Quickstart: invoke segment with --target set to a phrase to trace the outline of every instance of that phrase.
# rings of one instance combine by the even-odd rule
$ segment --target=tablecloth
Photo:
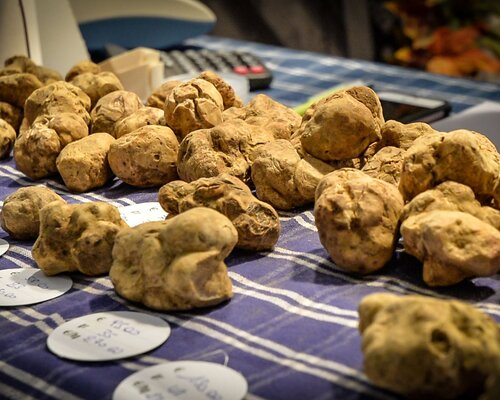
[[[117,385],[129,375],[148,366],[175,360],[200,360],[220,362],[227,357],[227,365],[244,375],[249,385],[248,399],[398,399],[397,395],[372,386],[363,372],[357,309],[360,299],[371,293],[421,294],[441,298],[456,298],[469,302],[500,322],[500,281],[498,277],[472,279],[449,288],[430,289],[422,281],[420,263],[399,249],[386,267],[376,273],[365,276],[353,276],[337,268],[319,242],[311,208],[281,213],[282,233],[274,251],[255,253],[235,251],[227,258],[234,294],[231,301],[215,308],[189,312],[165,313],[151,312],[167,320],[173,329],[167,342],[147,354],[120,361],[87,363],[64,360],[51,353],[46,346],[47,335],[65,321],[90,313],[115,310],[138,310],[150,312],[117,296],[107,275],[94,278],[72,273],[73,288],[61,297],[37,305],[0,308],[0,398],[31,399],[109,399]],[[377,89],[393,89],[448,99],[455,113],[485,100],[500,101],[500,87],[494,84],[451,78],[390,66],[208,36],[186,40],[188,45],[217,49],[234,48],[252,51],[264,59],[275,75],[272,86],[262,92],[289,106],[300,104],[313,94],[339,83],[355,79],[367,80]],[[120,207],[137,203],[157,200],[157,189],[137,190],[116,179],[107,186],[89,193],[76,195],[68,192],[60,180],[46,179],[34,182],[15,169],[13,159],[0,162],[0,199],[24,186],[43,184],[60,194],[70,203],[105,201]],[[10,242],[10,250],[0,258],[0,269],[35,267],[30,251],[32,243],[13,240],[1,230],[0,237]]]

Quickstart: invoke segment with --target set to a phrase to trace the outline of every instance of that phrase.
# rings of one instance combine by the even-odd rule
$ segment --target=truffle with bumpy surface
[[[398,235],[399,220],[404,204],[402,197],[395,186],[381,180],[373,178],[356,169],[345,168],[333,172],[325,176],[320,182],[316,190],[316,200],[314,210],[315,221],[321,242],[337,266],[348,271],[364,274],[372,272],[381,268],[390,260],[393,255]]]
[[[272,133],[264,129],[253,126],[239,119],[234,119],[224,122],[210,129],[202,129],[192,132],[183,139],[180,145],[177,165],[179,176],[182,180],[189,182],[205,177],[217,176],[222,173],[227,173],[236,177],[247,183],[250,178],[250,168],[252,163],[251,154],[257,146],[274,140]]]
[[[92,122],[91,133],[105,132],[110,134],[115,137],[115,124],[119,121],[134,113],[141,108],[144,107],[138,95],[132,92],[124,90],[116,90],[107,94],[99,99],[96,105],[92,110],[91,114]]]
[[[9,156],[12,149],[14,145],[16,138],[16,132],[12,126],[6,121],[0,118],[0,159],[3,159]]]
[[[498,380],[499,369],[494,367],[500,358],[500,329],[494,320],[472,306],[455,300],[445,300],[421,296],[407,296],[401,297],[386,293],[368,295],[359,304],[359,329],[362,336],[362,348],[364,356],[364,370],[369,379],[376,385],[398,393],[409,398],[428,399],[455,399],[460,398],[475,399],[483,392],[486,382],[490,385],[489,390],[494,391],[494,380]]]
[[[179,146],[176,136],[171,129],[165,126],[151,125],[147,125],[121,137],[111,144],[108,156],[109,164],[114,174],[125,182],[133,186],[140,187],[147,187],[160,186],[178,178],[176,165]]]
[[[112,136],[103,132],[93,134],[68,144],[60,153],[56,161],[56,167],[64,182],[68,189],[75,192],[84,192],[104,186],[113,176],[107,158],[110,146],[115,140]]]
[[[500,200],[500,190],[496,189],[500,180],[500,155],[492,142],[485,136],[476,132],[463,129],[445,133],[437,133],[424,135],[417,139],[405,154],[402,168],[399,189],[407,202],[417,195],[442,183],[449,180],[461,183],[470,187],[480,201],[486,202],[494,198],[498,205]]]
[[[213,84],[203,79],[195,78],[174,87],[165,102],[164,109],[164,117],[167,125],[171,127],[179,138],[183,138],[193,131],[200,129],[204,129],[214,127],[222,122],[222,113],[224,109],[223,100],[222,96]]]
[[[304,150],[314,156],[324,161],[331,161],[351,159],[361,156],[370,144],[381,139],[380,130],[383,121],[375,107],[377,96],[367,105],[360,101],[349,93],[345,91],[336,93],[310,107],[303,117],[300,128],[294,133],[294,137],[299,138]]]
[[[280,223],[278,214],[270,205],[255,198],[247,185],[237,178],[227,174],[222,174],[216,177],[199,179],[190,183],[179,181],[170,182],[161,188],[159,192],[159,201],[162,207],[171,215],[182,213],[190,209],[201,206],[215,209],[229,218],[238,231],[238,242],[237,247],[249,250],[258,251],[272,249],[278,240],[280,231]]]
[[[32,249],[32,256],[39,268],[47,275],[54,275],[65,272],[80,272],[84,274],[93,276],[108,273],[112,262],[112,251],[116,234],[128,225],[122,219],[117,208],[110,204],[101,202],[92,202],[81,204],[68,204],[53,202],[40,209],[40,233]]]
[[[163,222],[151,222],[142,224],[133,228],[123,229],[116,237],[113,252],[113,262],[110,272],[111,279],[117,293],[126,299],[143,304],[147,307],[163,311],[184,310],[215,305],[232,298],[232,287],[224,260],[231,252],[237,241],[237,232],[230,220],[219,212],[208,208],[199,207],[187,211]]]
[[[414,215],[404,220],[401,226],[401,232],[404,242],[405,251],[419,259],[423,264],[423,279],[429,286],[446,286],[455,284],[467,278],[483,276],[492,276],[500,271],[500,231],[489,224],[465,212],[442,210],[433,210]]]
[[[3,229],[14,239],[23,240],[35,239],[39,233],[40,222],[39,213],[40,209],[52,202],[66,203],[64,199],[48,188],[40,186],[30,186],[19,189],[8,196],[4,200],[0,216],[0,222]]]
[[[476,217],[500,230],[500,210],[487,206],[482,206],[480,202],[476,199],[474,193],[470,187],[454,181],[447,181],[438,185],[432,189],[427,190],[414,197],[411,201],[406,204],[401,215],[401,222],[412,216],[425,212],[437,210],[460,211],[465,212]]]

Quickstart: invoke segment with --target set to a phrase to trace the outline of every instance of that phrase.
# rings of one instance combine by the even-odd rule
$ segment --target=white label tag
[[[166,341],[170,334],[170,327],[167,322],[157,317],[139,312],[116,311],[96,313],[73,319],[57,327],[49,336],[47,340],[47,345],[50,351],[63,358],[81,361],[104,361],[121,359],[145,353],[157,347]]]
[[[120,207],[119,209],[122,219],[131,227],[133,227],[146,222],[161,221],[165,220],[165,219],[168,214],[162,209],[161,205],[157,202],[149,202],[145,203],[141,203],[128,206]]]
[[[201,361],[175,361],[150,367],[133,374],[120,383],[113,393],[113,400],[130,400],[134,399],[145,400],[169,400],[173,399],[192,400],[242,400],[248,390],[248,385],[245,378],[238,372],[228,367],[219,364]]]
[[[9,244],[6,240],[2,239],[0,239],[0,256],[1,256],[7,252],[9,248]]]
[[[0,306],[17,306],[34,304],[53,299],[67,292],[72,287],[72,279],[66,276],[48,277],[41,270],[32,268],[16,268],[12,269],[0,270]]]

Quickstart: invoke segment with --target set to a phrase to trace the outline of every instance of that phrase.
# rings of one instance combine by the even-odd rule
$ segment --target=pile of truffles
[[[405,124],[384,120],[380,100],[369,87],[355,87],[332,94],[312,105],[303,116],[261,93],[245,105],[230,86],[210,70],[186,82],[165,82],[143,103],[136,94],[125,90],[116,76],[90,61],[79,62],[63,77],[23,56],[8,58],[0,73],[0,158],[9,157],[12,149],[17,169],[33,180],[59,175],[70,192],[87,192],[108,184],[115,177],[136,188],[157,187],[160,205],[169,213],[167,220],[128,227],[115,207],[106,203],[67,204],[62,197],[42,185],[19,189],[5,199],[0,216],[1,227],[15,240],[36,240],[31,253],[37,264],[48,276],[71,271],[91,275],[109,274],[116,291],[121,297],[157,310],[185,310],[216,305],[232,298],[232,287],[224,260],[235,247],[248,251],[271,251],[280,238],[279,212],[314,205],[314,215],[320,241],[337,266],[350,273],[367,274],[383,268],[393,257],[398,240],[402,237],[406,252],[423,262],[423,281],[430,286],[452,285],[466,279],[500,272],[500,156],[494,145],[482,134],[467,130],[440,133],[424,123]],[[364,298],[359,308],[366,374],[375,384],[408,396],[442,399],[478,395],[487,385],[494,399],[500,373],[500,330],[493,321],[470,306],[458,302],[408,296],[403,298],[382,294]]]
[[[70,192],[86,192],[103,186],[116,177],[126,184],[140,188],[161,187],[158,200],[171,217],[195,207],[207,207],[218,211],[230,219],[238,231],[238,247],[252,251],[271,250],[279,239],[280,225],[277,210],[290,210],[313,204],[320,241],[339,268],[362,275],[378,270],[392,259],[397,241],[402,237],[406,252],[423,262],[423,280],[430,286],[450,285],[472,277],[494,275],[500,270],[500,156],[494,145],[480,133],[464,130],[445,133],[436,131],[425,123],[406,124],[384,120],[381,103],[374,91],[367,87],[355,87],[335,93],[314,104],[302,115],[262,94],[257,95],[245,106],[228,84],[213,72],[207,71],[186,82],[166,82],[154,91],[144,104],[136,94],[125,90],[116,76],[90,61],[83,61],[69,70],[64,79],[56,73],[36,65],[26,57],[11,57],[0,72],[0,156],[7,157],[13,147],[17,168],[34,180],[59,173]],[[19,233],[4,221],[5,229],[15,237],[35,237]]]

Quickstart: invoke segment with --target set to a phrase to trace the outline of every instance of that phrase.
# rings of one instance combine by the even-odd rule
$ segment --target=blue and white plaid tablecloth
[[[86,363],[63,360],[50,353],[46,346],[47,335],[65,321],[94,312],[141,309],[116,296],[108,277],[91,278],[73,274],[74,285],[68,293],[56,299],[32,306],[0,308],[0,398],[27,399],[109,399],[117,385],[130,374],[149,366],[173,360],[200,360],[220,362],[227,356],[228,366],[242,373],[249,382],[249,399],[395,399],[400,397],[371,385],[363,373],[357,310],[359,300],[371,293],[421,294],[443,298],[456,298],[469,302],[500,322],[500,281],[498,277],[473,279],[450,288],[431,290],[421,281],[421,264],[403,252],[397,252],[392,262],[378,273],[362,277],[345,274],[334,265],[320,244],[311,208],[292,213],[281,213],[282,234],[274,251],[258,254],[236,251],[227,259],[234,292],[233,300],[213,309],[182,313],[155,313],[168,321],[173,329],[169,341],[148,354],[116,362]],[[249,50],[262,57],[274,73],[273,87],[262,92],[289,106],[296,106],[318,92],[342,82],[359,79],[372,83],[376,89],[392,89],[446,99],[452,103],[454,113],[486,100],[500,101],[500,86],[493,84],[450,78],[389,66],[243,42],[204,36],[189,40],[186,44],[216,49],[233,48]],[[88,194],[75,195],[67,192],[61,182],[51,179],[34,182],[15,169],[13,160],[0,162],[0,199],[23,186],[44,184],[59,193],[69,202],[107,201],[119,207],[141,202],[157,201],[157,189],[136,190],[116,180],[107,187]],[[0,269],[35,266],[30,251],[32,243],[12,240],[1,230],[0,237],[10,242],[11,248],[0,260]]]

